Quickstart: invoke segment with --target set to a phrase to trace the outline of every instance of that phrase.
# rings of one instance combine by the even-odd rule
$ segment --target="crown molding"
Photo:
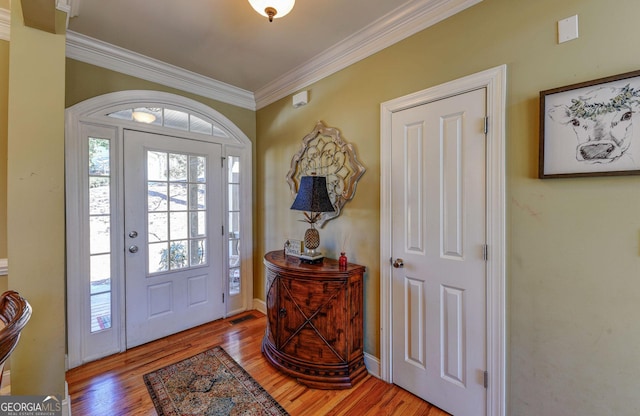
[[[67,31],[66,46],[66,57],[73,59],[164,85],[251,110],[256,110],[254,96],[252,92],[200,75],[195,73],[163,62],[72,31]]]
[[[0,40],[10,41],[10,25],[11,15],[10,10],[0,8]]]
[[[410,36],[435,24],[482,1],[483,0],[413,0],[392,11],[356,33],[331,47],[308,61],[294,68],[258,90],[254,93],[130,51],[72,31],[67,31],[67,57],[199,95],[251,110],[260,109],[378,52]],[[0,13],[0,32],[2,28],[2,17]]]
[[[482,1],[483,0],[414,0],[392,11],[358,32],[329,48],[315,57],[281,76],[255,92],[256,102],[256,108],[260,109],[305,87],[355,63],[445,19]]]

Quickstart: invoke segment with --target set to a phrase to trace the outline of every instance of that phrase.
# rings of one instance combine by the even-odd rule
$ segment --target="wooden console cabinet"
[[[350,263],[342,270],[336,260],[326,258],[320,264],[304,264],[296,257],[284,255],[283,250],[266,253],[264,260],[267,272],[266,292],[267,326],[262,346],[262,352],[270,363],[280,370],[296,378],[301,383],[313,388],[334,389],[350,388],[367,375],[364,363],[363,348],[363,275],[365,267]]]

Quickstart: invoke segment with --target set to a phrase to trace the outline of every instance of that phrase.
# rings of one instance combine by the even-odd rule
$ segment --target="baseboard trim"
[[[364,360],[368,373],[377,378],[381,378],[380,375],[380,360],[376,357],[370,354],[365,352],[364,355]]]
[[[70,416],[72,415],[71,410],[71,399],[69,395],[68,388],[68,384],[65,380],[65,396],[61,403],[62,411],[62,416]]]
[[[265,301],[258,299],[253,299],[253,308],[265,314],[265,316],[267,312],[266,303]]]

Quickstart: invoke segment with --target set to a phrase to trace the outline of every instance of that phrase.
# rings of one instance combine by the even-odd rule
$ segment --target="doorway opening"
[[[505,284],[506,280],[505,201],[505,144],[506,66],[503,65],[422,91],[383,103],[381,107],[381,201],[381,286],[380,315],[381,327],[381,363],[380,374],[382,379],[394,383],[392,358],[393,346],[393,311],[394,301],[392,295],[393,255],[394,217],[392,193],[394,173],[392,159],[394,147],[392,130],[394,114],[402,111],[478,89],[486,89],[487,116],[486,124],[486,245],[488,254],[486,264],[486,372],[483,376],[487,387],[485,414],[491,416],[504,416],[506,412],[506,297]]]
[[[123,91],[93,98],[66,109],[67,308],[69,368],[121,351],[132,345],[166,335],[163,323],[180,322],[178,311],[191,317],[191,326],[213,319],[225,317],[249,309],[252,302],[252,191],[252,142],[235,124],[218,112],[196,101],[172,94],[153,91]],[[136,340],[127,331],[127,323],[144,321],[157,318],[156,330]],[[133,286],[151,302],[140,308],[135,301],[127,301],[126,295]],[[130,285],[136,278],[139,286]],[[176,331],[182,327],[173,325]]]

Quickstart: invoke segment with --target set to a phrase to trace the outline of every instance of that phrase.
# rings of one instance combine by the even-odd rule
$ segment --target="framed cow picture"
[[[540,129],[539,178],[551,178],[640,174],[640,71],[632,72],[540,92]]]

